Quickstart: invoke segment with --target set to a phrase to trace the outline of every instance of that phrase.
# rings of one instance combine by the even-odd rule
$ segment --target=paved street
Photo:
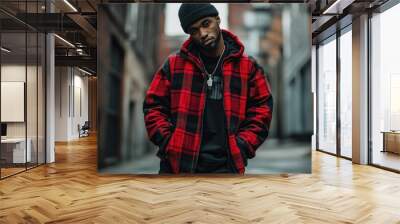
[[[257,151],[256,157],[248,161],[248,165],[246,169],[246,174],[259,174],[282,173],[307,173],[311,172],[311,155],[310,144],[302,142],[284,141],[279,142],[278,140],[272,139],[263,144]],[[146,156],[134,161],[103,170],[104,173],[113,173],[136,174],[157,174],[159,167],[159,160],[154,154]]]

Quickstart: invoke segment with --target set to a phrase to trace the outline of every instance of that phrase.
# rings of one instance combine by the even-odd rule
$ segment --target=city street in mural
[[[237,4],[217,3],[201,6],[186,5],[179,11],[182,3],[150,4],[104,4],[99,7],[98,16],[98,86],[105,91],[99,92],[98,170],[102,173],[125,174],[235,174],[311,173],[311,138],[313,134],[313,114],[311,84],[311,69],[310,16],[305,4],[281,4],[249,3]],[[210,31],[207,36],[201,33],[206,29]],[[199,13],[191,13],[197,6]]]

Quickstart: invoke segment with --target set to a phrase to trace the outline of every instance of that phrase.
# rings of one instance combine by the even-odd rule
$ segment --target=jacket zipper
[[[228,124],[226,115],[226,113],[224,117],[225,123],[225,127],[226,139],[227,148],[226,150],[228,154],[228,162],[230,166],[231,167],[237,172],[238,172],[236,167],[234,163],[233,162],[233,158],[230,150],[229,137],[230,134],[228,128],[227,129]],[[224,88],[225,84],[224,79],[224,77],[222,77],[222,84],[223,94],[222,92],[223,97],[222,99],[224,112],[225,114],[225,105]],[[225,62],[228,61],[229,58],[227,56],[227,60],[223,60],[221,69],[223,74],[223,70]]]
[[[200,152],[202,144],[203,138],[203,132],[204,120],[204,116],[206,105],[207,100],[208,88],[206,85],[207,78],[206,76],[203,82],[203,90],[205,87],[205,96],[204,105],[201,117],[201,122],[200,139],[200,144],[199,149],[197,155],[196,154],[193,160],[195,161],[192,164],[191,174],[192,173],[194,173],[196,168],[197,168],[198,159]],[[203,70],[203,74],[205,74],[204,72]]]
[[[203,135],[204,117],[205,110],[207,98],[207,95],[208,89],[206,85],[207,78],[208,77],[204,76],[205,78],[203,82],[203,90],[205,87],[205,100],[203,110],[201,117],[200,139],[200,144],[199,149],[197,155],[195,155],[192,161],[192,164],[191,173],[195,173],[194,172],[197,167],[198,159],[200,153]],[[224,128],[226,133],[227,149],[228,156],[230,157],[228,161],[235,171],[238,172],[236,167],[235,164],[232,164],[232,156],[230,151],[229,138],[229,132],[227,128],[227,120],[226,116],[224,116],[225,122],[225,126]],[[224,91],[224,84],[223,69],[225,62],[229,60],[231,55],[229,55],[225,58],[224,58],[221,64],[222,80],[222,90],[223,100],[222,98],[224,113],[225,113]],[[202,72],[202,76],[206,74],[204,66],[203,67],[199,66],[197,62],[191,59],[187,56],[185,55],[187,59],[191,60],[199,67]]]

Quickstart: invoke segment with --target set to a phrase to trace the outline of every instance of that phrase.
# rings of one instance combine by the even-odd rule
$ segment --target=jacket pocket
[[[237,145],[240,150],[244,165],[247,166],[248,164],[248,156],[247,152],[246,143],[239,137],[235,137]]]
[[[174,130],[172,130],[171,134],[166,137],[158,147],[159,149],[158,148],[157,156],[161,159],[166,159],[168,156],[168,146],[171,139],[174,133]]]

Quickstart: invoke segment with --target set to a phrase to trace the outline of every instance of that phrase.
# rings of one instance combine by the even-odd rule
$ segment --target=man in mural
[[[272,117],[272,98],[270,86],[262,69],[252,57],[247,56],[244,52],[244,47],[239,38],[229,31],[220,28],[221,21],[216,8],[210,4],[201,4],[183,3],[179,10],[179,19],[184,32],[190,35],[189,39],[184,42],[179,52],[169,56],[154,76],[146,95],[143,106],[145,123],[150,140],[160,148],[157,155],[161,160],[159,173],[237,173],[244,174],[248,159],[254,157],[256,150],[267,138]]]

